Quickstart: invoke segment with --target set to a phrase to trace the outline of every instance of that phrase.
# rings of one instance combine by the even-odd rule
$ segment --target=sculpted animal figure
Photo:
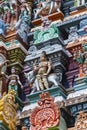
[[[34,71],[33,69],[32,71],[31,71],[27,73],[25,73],[25,75],[28,80],[29,84],[31,84],[32,82],[33,85],[31,93],[33,93],[37,91],[41,91],[40,90],[36,76],[35,72]],[[58,86],[59,85],[59,81],[60,83],[62,79],[62,75],[60,72],[59,75],[57,75],[53,73],[49,75],[48,78],[48,82],[52,84],[52,86]]]

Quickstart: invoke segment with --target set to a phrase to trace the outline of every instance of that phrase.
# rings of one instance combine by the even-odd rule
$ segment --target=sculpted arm
[[[18,74],[17,76],[17,80],[18,82],[21,87],[22,89],[23,87],[23,86],[20,80]]]
[[[51,62],[48,62],[48,66],[47,75],[51,72],[52,66]]]
[[[9,60],[7,60],[3,62],[0,66],[1,69],[5,64],[9,62]]]

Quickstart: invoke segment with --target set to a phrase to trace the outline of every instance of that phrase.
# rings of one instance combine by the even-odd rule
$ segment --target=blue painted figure
[[[0,21],[0,34],[5,35],[5,31],[6,27],[4,22],[1,18]]]

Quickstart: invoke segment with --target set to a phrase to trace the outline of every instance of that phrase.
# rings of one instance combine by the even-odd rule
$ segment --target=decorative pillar
[[[0,42],[0,65],[4,63],[7,59],[7,50],[4,43],[1,41]],[[6,83],[4,79],[4,76],[0,75],[0,97],[1,97],[3,92],[6,91],[7,91],[6,86],[6,84],[4,83]],[[6,64],[2,66],[1,66],[0,70],[1,72],[0,73],[3,72],[5,73],[7,66],[7,64]],[[3,91],[2,88],[3,84],[4,86]]]
[[[14,66],[16,67],[17,72],[19,72],[23,69],[23,65],[22,65],[26,56],[28,53],[27,51],[21,44],[18,40],[13,40],[10,42],[8,42],[5,44],[7,48],[8,52],[8,59],[10,60],[10,64],[9,64],[8,68]]]

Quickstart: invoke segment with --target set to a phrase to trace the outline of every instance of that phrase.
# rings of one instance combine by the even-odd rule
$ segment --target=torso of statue
[[[42,62],[39,64],[39,67],[38,74],[46,74],[48,69],[48,62],[46,61]]]
[[[10,75],[9,80],[10,80],[9,85],[13,85],[11,86],[17,85],[18,76],[14,74],[12,75]]]

